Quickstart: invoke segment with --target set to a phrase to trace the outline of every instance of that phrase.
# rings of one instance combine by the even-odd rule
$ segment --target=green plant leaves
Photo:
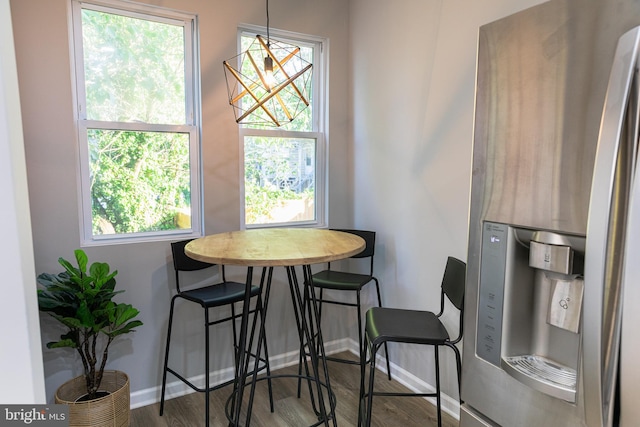
[[[80,345],[78,332],[73,330],[61,336],[61,340],[47,343],[47,348],[60,348],[65,347],[76,348]]]
[[[123,324],[127,321],[137,316],[139,312],[138,310],[134,308],[129,304],[118,304],[115,309],[116,316],[114,324],[119,326]]]
[[[111,299],[125,290],[115,290],[117,271],[110,272],[109,264],[97,262],[91,265],[87,274],[88,257],[82,249],[74,251],[77,267],[63,258],[58,259],[65,271],[58,274],[42,273],[36,279],[41,288],[37,292],[40,311],[48,313],[68,329],[60,336],[60,340],[47,343],[47,348],[74,348],[81,355],[86,377],[94,377],[88,382],[98,387],[111,342],[117,336],[132,332],[135,328],[144,325],[140,320],[133,320],[140,312],[131,305],[123,303],[116,303]],[[97,357],[99,353],[103,353],[103,360],[99,362]],[[98,350],[97,343],[102,343],[104,349]],[[96,365],[101,368],[96,370]],[[104,338],[99,340],[100,335]]]
[[[64,339],[66,340],[62,340],[55,342],[51,342],[47,343],[47,348],[51,349],[56,348],[68,347],[73,348],[77,348],[76,342],[71,339]]]
[[[95,330],[96,321],[97,317],[91,310],[88,305],[86,301],[81,301],[76,314],[78,322],[77,327],[82,328],[82,327],[86,328],[90,328]]]
[[[112,272],[114,273],[109,274],[110,269],[108,263],[93,263],[90,268],[90,274],[93,279],[93,283],[96,288],[102,288],[103,285],[117,275],[117,271]]]
[[[88,262],[88,258],[85,252],[79,249],[78,249],[74,251],[74,254],[79,267],[79,271],[83,273],[87,272],[86,271],[86,267]]]

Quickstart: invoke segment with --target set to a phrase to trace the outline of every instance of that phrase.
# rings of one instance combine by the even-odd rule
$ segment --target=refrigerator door
[[[609,426],[613,424],[617,368],[637,372],[637,363],[627,365],[627,351],[640,352],[640,342],[622,340],[622,364],[618,364],[622,313],[623,267],[640,245],[625,237],[640,232],[640,207],[630,209],[638,136],[638,52],[640,29],[626,30],[638,24],[639,11],[627,21],[612,18],[618,9],[604,0],[580,2],[553,0],[480,27],[479,37],[471,197],[470,204],[462,384],[461,427],[531,425]],[[570,239],[558,258],[566,265],[575,253],[574,269],[545,268],[546,261],[554,261],[555,243],[535,236],[544,232]],[[640,300],[640,289],[631,288],[632,278],[640,278],[640,262],[627,262],[625,298],[635,292],[634,302]],[[623,418],[626,405],[639,407],[637,393],[625,391],[627,381],[622,382]],[[637,325],[640,316],[627,309],[625,325]],[[582,308],[569,313],[565,309],[582,298]],[[542,365],[542,375],[532,375]],[[535,361],[532,367],[521,362]],[[624,6],[637,7],[625,0]],[[630,380],[637,386],[640,378]]]
[[[584,375],[585,413],[587,424],[591,426],[612,425],[620,339],[620,330],[622,310],[622,281],[631,189],[637,152],[638,124],[638,50],[640,46],[640,26],[622,35],[619,41],[610,77],[602,119],[595,164],[589,211],[585,257],[585,283],[584,306],[583,361],[584,372],[597,375]]]
[[[640,253],[640,210],[640,174],[638,174],[638,155],[636,152],[636,163],[629,210],[629,222],[627,228],[627,235],[636,237],[627,238],[625,253],[626,259],[623,280],[624,285],[623,292],[623,305],[620,360],[620,400],[621,412],[620,427],[635,427],[640,419],[640,386],[640,372],[637,368],[637,360],[640,353],[640,336],[637,331],[637,327],[640,323],[640,311],[633,304],[640,300],[640,265],[637,261]]]
[[[546,283],[558,278],[554,272],[536,274],[527,255],[535,230],[585,239],[590,189],[597,134],[588,133],[585,118],[589,117],[591,76],[601,64],[592,62],[593,19],[597,12],[581,3],[551,1],[483,26],[479,31],[475,121],[465,304],[465,332],[463,356],[461,426],[490,425],[584,425],[584,403],[578,366],[580,339],[560,340],[573,333],[549,324],[544,306],[551,297],[543,292]],[[571,358],[536,360],[534,367],[544,366],[543,375],[531,381],[530,368],[522,376],[518,356],[535,356],[540,348],[549,356],[566,349]],[[567,390],[551,377],[568,372],[563,367],[571,368]],[[509,373],[503,368],[505,361],[514,367]],[[562,363],[561,369],[552,369],[554,360]],[[523,241],[518,233],[530,233]],[[584,253],[584,245],[574,248]],[[601,100],[597,118],[602,114]],[[605,81],[600,84],[604,95]]]

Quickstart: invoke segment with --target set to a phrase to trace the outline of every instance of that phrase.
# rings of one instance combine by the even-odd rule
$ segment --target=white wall
[[[0,222],[3,226],[3,244],[0,250],[0,270],[5,273],[0,288],[3,296],[0,300],[0,337],[3,349],[0,353],[0,385],[0,402],[7,404],[45,403],[45,391],[37,304],[29,203],[27,196],[27,187],[20,105],[10,9],[8,0],[0,0],[0,198],[2,205],[0,212]]]
[[[12,0],[11,4],[20,88],[32,221],[36,272],[59,272],[58,257],[69,258],[80,244],[78,221],[78,183],[77,148],[73,122],[68,19],[69,0]],[[199,15],[203,122],[202,141],[205,232],[210,234],[240,228],[239,159],[238,129],[228,103],[222,61],[235,55],[237,27],[240,23],[266,25],[265,0],[224,1],[220,0],[143,0],[148,3],[195,13]],[[129,302],[140,310],[144,327],[112,344],[108,366],[113,369],[120,369],[130,374],[134,405],[156,397],[152,389],[160,384],[164,343],[170,297],[174,284],[168,241],[87,248],[90,261],[105,261],[118,270],[118,288],[127,291],[117,299]],[[350,192],[342,183],[348,181],[347,147],[348,143],[347,68],[348,4],[341,0],[280,0],[270,2],[270,27],[330,38],[331,87],[330,102],[329,161],[332,165],[330,181],[329,212],[333,224],[344,227],[349,223]],[[184,306],[175,313],[184,322],[175,329],[173,359],[175,364],[187,366],[186,375],[196,375],[204,371],[202,310]],[[270,353],[275,356],[297,350],[297,336],[283,269],[277,273],[269,314]],[[81,366],[70,350],[43,350],[47,397],[51,400],[55,389],[63,382],[80,373]],[[215,348],[211,369],[216,370],[233,366],[229,332],[225,330],[212,335]],[[50,318],[42,317],[43,343],[52,340],[60,331]],[[237,270],[234,278],[243,279],[242,271]]]
[[[357,227],[379,230],[379,240],[377,272],[382,284],[384,305],[394,307],[439,310],[439,288],[447,256],[454,256],[466,261],[471,163],[477,33],[479,26],[542,2],[538,0],[495,0],[479,2],[459,0],[396,0],[392,2],[381,0],[350,0],[351,85],[354,191],[354,222]],[[435,384],[431,351],[406,347],[390,349],[392,362],[431,384]],[[453,354],[443,351],[442,363],[444,392],[457,399],[458,395]],[[458,327],[455,312],[447,321],[451,331]]]

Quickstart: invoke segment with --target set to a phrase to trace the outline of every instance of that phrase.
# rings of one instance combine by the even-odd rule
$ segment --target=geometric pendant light
[[[251,45],[243,52],[223,62],[229,100],[229,104],[233,107],[235,117],[237,124],[259,124],[278,127],[293,121],[309,104],[311,87],[312,64],[301,57],[299,46],[270,39],[269,30],[268,0],[267,1],[267,38],[257,35]]]

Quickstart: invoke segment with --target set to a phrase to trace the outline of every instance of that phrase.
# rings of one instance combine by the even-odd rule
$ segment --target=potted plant
[[[105,371],[109,348],[114,339],[121,335],[130,333],[143,322],[134,319],[140,312],[129,304],[112,302],[113,297],[125,291],[115,289],[117,271],[110,272],[110,266],[106,263],[94,262],[87,271],[88,258],[84,250],[78,249],[75,252],[76,267],[62,257],[58,261],[65,270],[57,274],[42,273],[38,276],[37,281],[42,287],[38,292],[39,311],[48,313],[66,327],[66,332],[61,335],[59,340],[47,343],[47,348],[56,348],[69,347],[76,350],[83,364],[84,374],[62,385],[56,393],[56,403],[70,403],[70,425],[100,425],[104,419],[109,417],[120,418],[122,422],[105,421],[104,425],[129,425],[129,382],[126,374],[116,371]],[[85,413],[85,409],[91,408],[95,410],[102,405],[105,411],[114,413],[114,408],[125,410],[126,414]],[[98,404],[100,399],[106,399],[103,405]],[[91,405],[74,404],[85,401]],[[120,399],[116,404],[112,399]]]

